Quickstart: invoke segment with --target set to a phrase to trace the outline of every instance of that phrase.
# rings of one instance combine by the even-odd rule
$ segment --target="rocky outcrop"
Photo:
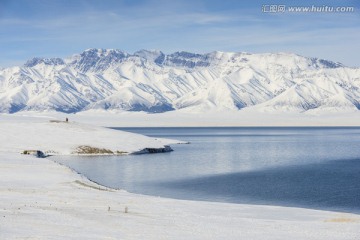
[[[158,153],[162,153],[174,151],[173,150],[170,146],[166,145],[162,148],[145,148],[139,151],[134,152],[131,154],[141,154]]]

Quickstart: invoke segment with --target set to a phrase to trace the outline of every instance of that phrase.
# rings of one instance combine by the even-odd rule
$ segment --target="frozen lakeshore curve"
[[[0,155],[0,239],[30,238],[43,239],[240,239],[356,239],[359,235],[360,215],[294,208],[203,202],[186,201],[169,199],[132,194],[125,191],[108,189],[100,186],[75,173],[68,168],[55,163],[48,159],[43,159],[15,154],[1,154]],[[126,207],[129,213],[124,213]]]

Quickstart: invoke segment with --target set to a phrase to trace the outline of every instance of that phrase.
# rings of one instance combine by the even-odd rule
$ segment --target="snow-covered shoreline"
[[[89,144],[114,151],[119,150],[119,143],[122,151],[130,152],[147,147],[160,147],[177,141],[166,139],[156,139],[136,134],[76,123],[52,123],[43,118],[29,118],[9,117],[0,120],[0,239],[202,239],[350,239],[359,238],[360,215],[354,214],[284,207],[190,201],[170,199],[134,194],[121,190],[110,189],[99,185],[78,174],[69,168],[56,163],[50,160],[19,154],[24,148],[43,149],[51,150],[59,154],[71,154],[76,146]]]
[[[0,239],[240,239],[355,239],[359,236],[360,216],[355,214],[331,212],[296,208],[204,202],[185,201],[139,195],[120,190],[113,190],[97,185],[66,167],[55,163],[48,159],[41,159],[30,156],[24,156],[12,153],[6,154],[1,153],[0,158],[1,193],[0,198]],[[126,207],[129,213],[124,213]]]
[[[260,112],[248,109],[239,111],[209,111],[205,112],[201,111],[190,112],[184,111],[176,111],[154,114],[149,114],[145,112],[112,111],[98,110],[92,110],[71,114],[50,111],[40,112],[35,112],[31,111],[12,114],[0,114],[0,119],[29,119],[32,121],[42,121],[45,119],[64,119],[69,116],[70,120],[99,126],[114,127],[267,127],[271,126],[278,127],[311,127],[315,126],[322,127],[345,126],[360,126],[360,111],[348,112],[330,112],[321,114],[316,112],[300,113],[291,112],[285,113]]]
[[[125,154],[143,152],[147,149],[152,149],[167,150],[167,144],[183,143],[180,141],[157,138],[157,139],[137,134],[100,127],[92,125],[82,124],[76,122],[54,121],[49,121],[45,119],[41,119],[37,121],[1,121],[0,128],[0,152],[14,152],[21,153],[28,150],[32,151],[39,150],[46,154],[55,155],[84,154],[102,153],[107,154]]]

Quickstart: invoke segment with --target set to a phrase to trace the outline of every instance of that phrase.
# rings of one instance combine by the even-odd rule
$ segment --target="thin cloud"
[[[52,14],[29,16],[21,14],[0,18],[0,46],[3,58],[13,59],[12,51],[19,48],[28,53],[23,55],[23,60],[32,55],[51,55],[63,57],[71,51],[80,51],[90,47],[113,48],[121,48],[129,52],[144,48],[157,49],[172,52],[180,49],[197,52],[208,52],[216,50],[257,52],[262,51],[285,50],[300,53],[309,53],[311,48],[313,57],[321,54],[326,56],[325,48],[343,49],[336,54],[342,59],[350,59],[354,64],[360,65],[359,60],[353,57],[354,53],[350,49],[357,49],[358,44],[355,40],[360,38],[360,20],[357,13],[336,15],[332,14],[267,14],[261,13],[261,6],[256,6],[251,9],[238,7],[233,9],[209,10],[202,1],[191,2],[181,1],[158,1],[152,0],[128,5],[121,1],[110,1],[100,7],[89,1],[81,1],[81,8],[63,13],[67,9]],[[52,9],[65,6],[55,5]],[[328,57],[335,56],[329,52]],[[101,1],[95,1],[98,5]]]

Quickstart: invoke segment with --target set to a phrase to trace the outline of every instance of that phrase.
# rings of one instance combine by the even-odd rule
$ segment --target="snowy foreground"
[[[138,195],[121,190],[113,190],[97,185],[66,167],[51,161],[51,157],[43,159],[32,156],[18,154],[24,148],[42,148],[62,154],[69,154],[78,145],[91,144],[113,150],[130,151],[152,146],[160,146],[171,143],[171,140],[154,139],[139,135],[73,123],[52,123],[40,118],[33,123],[23,122],[15,118],[11,122],[1,119],[0,127],[0,239],[172,239],[318,239],[358,239],[360,235],[360,216],[355,214],[341,213],[295,208],[188,201],[177,200]],[[123,146],[119,150],[119,143]]]
[[[113,190],[98,186],[64,166],[59,165],[48,159],[39,159],[32,156],[23,156],[15,154],[0,154],[0,239],[302,239],[357,239],[360,235],[360,215],[293,208],[280,207],[185,201],[138,195],[119,190]],[[127,206],[129,213],[124,213]]]

